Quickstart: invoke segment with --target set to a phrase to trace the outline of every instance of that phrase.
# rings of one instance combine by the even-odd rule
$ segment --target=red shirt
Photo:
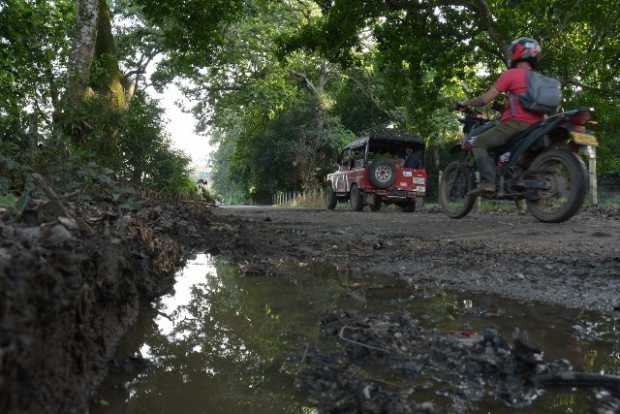
[[[530,69],[518,68],[513,68],[504,72],[496,82],[496,89],[501,92],[509,92],[515,95],[511,98],[508,94],[506,101],[505,108],[500,120],[502,123],[511,120],[517,120],[532,124],[540,122],[544,119],[544,115],[527,111],[521,106],[517,95],[524,94],[527,90],[527,74]],[[514,116],[510,104],[511,99],[514,107]]]

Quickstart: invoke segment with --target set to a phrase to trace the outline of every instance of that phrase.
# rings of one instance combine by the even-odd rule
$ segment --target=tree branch
[[[386,116],[390,119],[403,124],[406,122],[406,116],[401,111],[397,110],[388,110],[384,108],[379,98],[375,95],[372,92],[362,81],[352,74],[349,78],[356,84],[358,88],[375,106],[378,109]]]
[[[436,7],[463,7],[474,13],[477,17],[479,22],[501,53],[506,62],[510,59],[510,54],[507,48],[510,42],[499,30],[493,14],[486,0],[440,0],[420,2],[416,0],[385,0],[385,5],[390,9],[416,11],[432,9]]]
[[[613,99],[620,99],[620,92],[616,89],[605,89],[592,86],[584,84],[575,79],[570,79],[564,83],[568,85],[572,85],[582,89],[590,91],[599,95],[600,96]]]
[[[296,77],[304,81],[309,90],[313,92],[314,94],[318,96],[319,95],[319,91],[312,81],[311,81],[305,73],[292,70],[289,72]]]
[[[472,5],[482,23],[483,23],[490,37],[501,51],[507,63],[511,57],[508,47],[510,41],[501,33],[498,31],[495,19],[490,9],[486,0],[472,0]]]

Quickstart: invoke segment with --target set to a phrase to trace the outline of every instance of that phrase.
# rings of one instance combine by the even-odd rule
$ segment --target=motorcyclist
[[[500,124],[482,133],[476,137],[473,146],[473,152],[480,174],[480,183],[477,189],[471,191],[472,195],[487,193],[493,194],[496,190],[495,181],[495,169],[494,162],[488,154],[488,149],[499,147],[506,144],[515,134],[542,120],[545,115],[526,111],[522,106],[517,96],[523,94],[527,91],[528,79],[528,71],[535,69],[541,54],[541,48],[538,42],[533,39],[522,37],[513,41],[510,47],[511,57],[508,70],[504,71],[494,85],[485,94],[460,104],[466,107],[476,107],[483,106],[491,102],[501,93],[506,93],[507,97],[504,110],[500,119]]]

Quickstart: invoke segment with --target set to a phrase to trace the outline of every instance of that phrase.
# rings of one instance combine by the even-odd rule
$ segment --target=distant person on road
[[[508,143],[515,134],[526,129],[530,126],[543,120],[545,115],[524,110],[517,96],[523,94],[528,90],[528,72],[535,69],[541,53],[541,47],[536,40],[528,38],[519,38],[512,42],[510,49],[511,53],[510,68],[501,75],[495,84],[485,94],[460,104],[466,107],[476,107],[483,106],[493,101],[501,92],[508,95],[499,125],[484,132],[477,136],[473,145],[473,152],[480,174],[480,185],[469,194],[476,195],[484,193],[492,193],[496,192],[495,181],[495,169],[494,162],[488,154],[488,149],[499,147]]]

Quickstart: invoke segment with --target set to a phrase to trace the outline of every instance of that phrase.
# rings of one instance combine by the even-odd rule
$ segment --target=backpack
[[[531,112],[547,114],[552,114],[556,112],[560,105],[562,100],[561,87],[561,83],[556,79],[545,76],[538,72],[531,70],[528,71],[527,90],[524,94],[518,96],[519,101],[524,109]]]

